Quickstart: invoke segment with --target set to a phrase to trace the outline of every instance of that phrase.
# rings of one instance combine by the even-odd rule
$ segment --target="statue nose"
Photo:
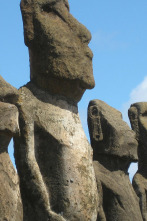
[[[91,35],[90,31],[82,24],[77,21],[72,15],[70,15],[70,19],[68,21],[69,24],[74,33],[79,37],[82,42],[83,43],[87,43],[88,45],[90,41],[92,36]]]
[[[84,25],[80,24],[78,25],[82,27],[79,27],[79,34],[78,35],[83,43],[85,43],[89,44],[89,42],[90,42],[92,37],[90,32]]]

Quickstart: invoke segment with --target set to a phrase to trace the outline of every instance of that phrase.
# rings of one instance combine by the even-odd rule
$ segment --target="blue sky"
[[[88,134],[86,122],[87,120],[87,110],[88,102],[93,99],[100,99],[122,112],[125,120],[127,120],[127,110],[130,104],[134,102],[147,100],[147,24],[147,1],[145,0],[140,1],[136,0],[102,0],[104,1],[94,0],[90,1],[86,0],[69,0],[71,12],[74,16],[90,30],[93,37],[90,46],[94,54],[93,64],[93,68],[96,85],[93,90],[87,90],[79,104],[79,110],[83,126],[87,136]],[[1,27],[0,34],[0,74],[10,83],[17,88],[29,81],[29,64],[28,51],[24,44],[23,37],[23,31],[21,15],[19,5],[19,0],[11,1],[1,1],[0,26]]]

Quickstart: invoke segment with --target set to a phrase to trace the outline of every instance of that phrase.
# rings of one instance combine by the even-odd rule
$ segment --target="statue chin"
[[[80,81],[78,80],[74,80],[60,79],[52,77],[48,77],[48,79],[45,77],[39,75],[37,78],[30,79],[35,85],[43,90],[48,92],[49,93],[53,95],[59,95],[59,96],[64,98],[70,101],[70,102],[74,102],[76,103],[80,101],[86,89],[87,88],[82,87],[82,85]]]
[[[41,51],[40,53],[36,52],[36,50],[29,50],[30,60],[30,69],[31,81],[37,86],[47,91],[52,94],[55,94],[60,95],[77,102],[81,99],[86,89],[90,89],[94,88],[95,84],[92,67],[92,60],[89,58],[85,56],[81,56],[77,64],[76,60],[75,62],[74,56],[69,59],[73,62],[69,62],[68,57],[68,59],[64,59],[64,56],[57,57],[56,59],[51,59],[49,55],[44,56]],[[42,63],[42,61],[43,60],[46,62]]]

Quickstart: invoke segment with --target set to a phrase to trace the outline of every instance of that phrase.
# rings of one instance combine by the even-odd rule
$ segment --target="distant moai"
[[[98,217],[97,221],[141,221],[142,218],[139,206],[139,201],[134,191],[129,179],[128,173],[128,169],[131,162],[136,162],[138,158],[137,157],[137,142],[135,138],[135,134],[129,127],[126,122],[123,121],[121,113],[104,102],[100,100],[93,100],[89,102],[88,113],[88,123],[91,143],[93,150],[94,166],[99,194],[100,200],[100,208]]]
[[[19,186],[19,180],[15,169],[14,168],[9,156],[8,151],[8,146],[12,137],[17,135],[19,133],[18,116],[18,112],[17,107],[13,104],[15,104],[18,98],[18,94],[17,89],[14,88],[10,85],[0,76],[0,221],[22,221],[22,217],[23,217],[21,200]]]
[[[133,179],[133,182],[132,182],[134,189],[136,193],[139,198],[140,206],[142,214],[143,220],[143,221],[147,221],[147,102],[140,102],[132,104],[128,112],[132,128],[135,132],[136,134],[136,138],[138,141],[138,170]]]
[[[82,128],[78,113],[77,103],[81,98],[86,89],[92,89],[95,84],[92,69],[92,59],[93,55],[88,46],[91,36],[90,32],[73,17],[69,12],[68,0],[21,0],[21,8],[23,19],[25,43],[29,47],[30,65],[30,82],[19,90],[19,98],[17,105],[19,112],[19,120],[20,132],[19,137],[14,138],[15,144],[15,154],[16,164],[20,180],[20,185],[25,221],[48,221],[61,221],[65,220],[74,221],[95,221],[97,217],[99,202],[96,182],[92,160],[93,153]]]

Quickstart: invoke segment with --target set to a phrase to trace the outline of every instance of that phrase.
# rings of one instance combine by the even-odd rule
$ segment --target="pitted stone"
[[[12,86],[3,79],[1,75],[0,76],[0,101],[6,102],[9,103],[15,104],[18,98],[18,90]]]
[[[92,65],[92,59],[93,55],[88,45],[88,44],[91,39],[91,33],[69,13],[68,1],[58,0],[34,0],[28,1],[22,0],[21,5],[24,27],[24,31],[25,43],[29,48],[31,72],[31,80],[37,85],[43,89],[48,91],[53,94],[62,95],[70,99],[74,99],[75,101],[79,101],[86,89],[90,89],[94,87],[95,84],[93,76]]]
[[[138,170],[133,179],[133,181],[132,183],[135,191],[139,198],[140,202],[140,206],[142,214],[143,220],[143,221],[147,221],[147,102],[140,102],[132,104],[128,112],[132,128],[135,132],[136,134],[136,138],[138,141]]]
[[[118,156],[116,157],[126,158],[132,162],[136,162],[138,158],[137,153],[137,142],[135,138],[135,133],[131,130],[127,124],[127,123],[122,120],[122,114],[117,110],[102,101],[97,99],[98,100],[94,100],[90,101],[88,111],[88,122],[91,141],[91,144],[94,150],[94,160],[95,158],[95,154],[98,155],[100,154]]]
[[[79,118],[77,104],[81,98],[86,89],[91,89],[95,85],[92,68],[92,59],[93,55],[88,46],[91,36],[90,32],[70,14],[68,0],[21,0],[21,7],[24,29],[25,44],[29,47],[30,65],[30,73],[31,81],[19,90],[19,98],[17,105],[19,112],[19,118],[20,132],[19,137],[15,137],[15,153],[16,163],[20,180],[21,193],[23,202],[24,214],[24,219],[28,221],[34,221],[47,220],[56,221],[60,220],[81,221],[95,221],[97,217],[98,207],[99,202],[93,165],[92,160],[92,149],[85,136]]]
[[[121,113],[104,102],[99,100],[93,100],[89,102],[88,113],[88,123],[91,142],[92,147],[94,152],[94,166],[97,182],[97,186],[100,198],[100,206],[97,221],[107,221],[105,220],[114,221],[142,221],[142,218],[139,206],[139,202],[137,197],[130,182],[128,174],[128,170],[130,163],[137,160],[137,142],[135,138],[135,134],[129,127],[122,119]]]

